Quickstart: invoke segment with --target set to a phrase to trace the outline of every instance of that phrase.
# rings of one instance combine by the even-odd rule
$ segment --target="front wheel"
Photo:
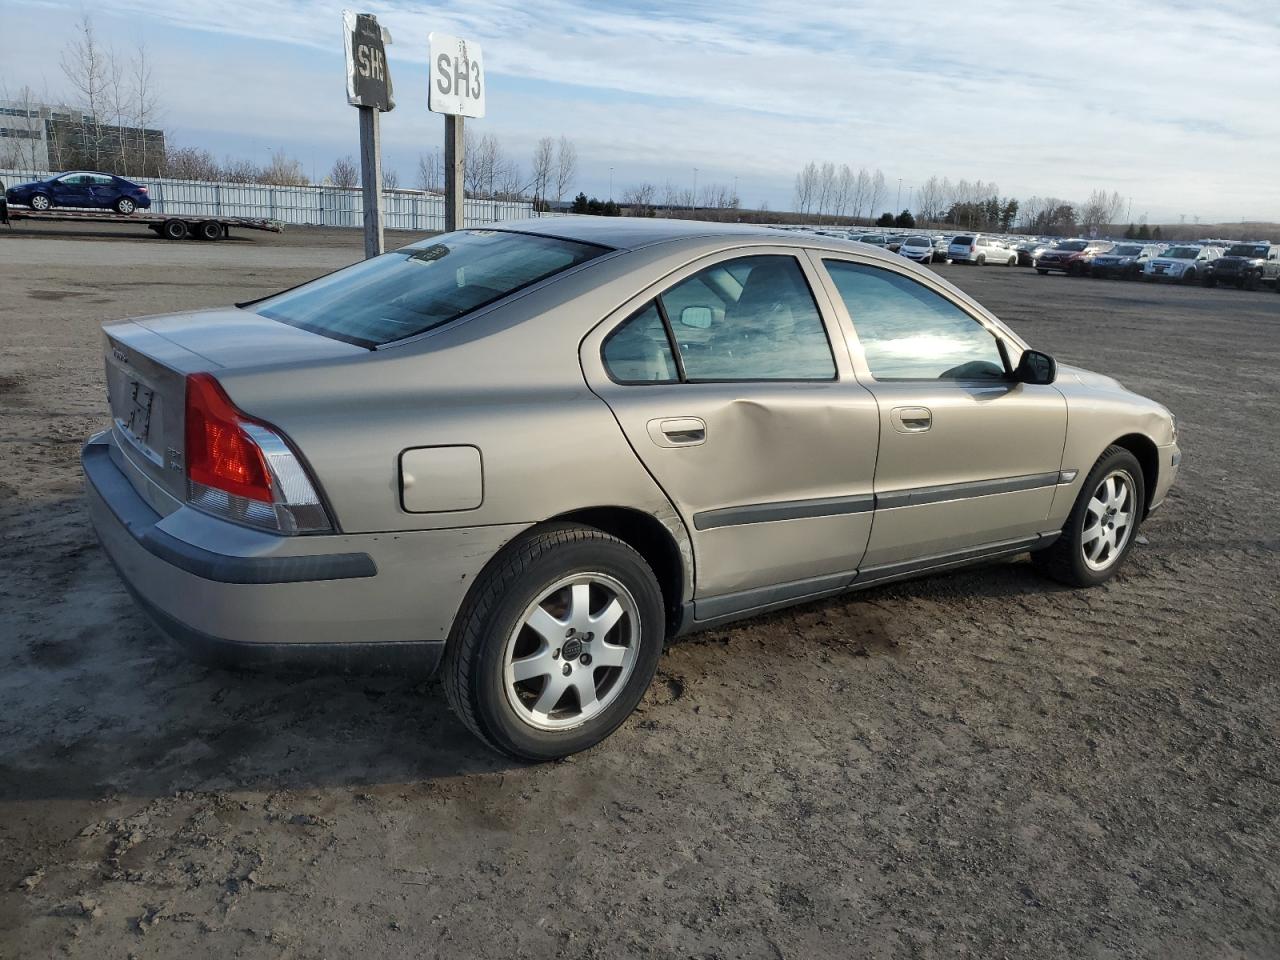
[[[1112,578],[1132,546],[1143,514],[1146,495],[1141,467],[1134,454],[1125,448],[1114,445],[1107,448],[1087,476],[1058,540],[1047,549],[1033,553],[1033,560],[1040,569],[1054,579],[1071,586],[1095,586]]]
[[[1043,276],[1049,273],[1048,269],[1037,268],[1037,273]]]
[[[458,617],[446,649],[442,681],[450,704],[463,723],[492,748],[522,760],[547,761],[585,750],[609,736],[634,710],[655,674],[665,638],[663,599],[656,578],[645,560],[627,544],[599,530],[574,524],[557,524],[536,530],[515,541],[479,578]]]
[[[1197,276],[1197,271],[1193,268],[1189,268],[1184,274],[1182,278],[1183,282],[1187,284],[1192,284],[1196,282]]]
[[[31,209],[38,211],[48,211],[52,206],[52,202],[50,197],[42,193],[36,193],[30,199],[29,205]]]

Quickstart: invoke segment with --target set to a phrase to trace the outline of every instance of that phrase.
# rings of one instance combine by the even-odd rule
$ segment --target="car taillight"
[[[147,187],[143,186],[139,186],[138,189],[139,192],[145,194],[149,192]]]
[[[185,412],[185,459],[189,504],[230,520],[287,534],[327,531],[333,527],[303,465],[283,437],[268,425],[250,418],[236,408],[218,382],[210,373],[196,373],[187,376]]]

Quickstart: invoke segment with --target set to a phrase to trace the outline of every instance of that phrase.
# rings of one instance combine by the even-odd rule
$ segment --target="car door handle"
[[[705,422],[700,418],[691,417],[667,418],[649,421],[648,431],[652,440],[660,446],[670,447],[699,445],[705,442],[707,432]]]
[[[930,430],[932,423],[932,413],[927,407],[897,407],[892,409],[890,419],[895,430],[902,433],[920,433]]]

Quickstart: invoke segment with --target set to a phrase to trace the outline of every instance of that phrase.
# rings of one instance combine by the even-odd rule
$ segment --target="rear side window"
[[[1005,368],[995,338],[987,329],[952,302],[917,281],[892,271],[841,261],[828,260],[824,262],[848,310],[871,373],[875,380],[1004,380]]]
[[[835,363],[825,329],[803,271],[794,257],[779,254],[738,258],[713,265],[677,283],[620,325],[605,342],[602,358],[611,377],[618,382],[670,382],[677,378],[686,382],[834,380]]]
[[[607,253],[607,248],[563,239],[495,230],[466,230],[426,240],[352,266],[261,302],[255,308],[260,315],[332,338],[372,348],[433,329],[532,284]]]
[[[650,302],[625,321],[606,340],[603,349],[603,360],[612,378],[623,383],[669,383],[679,381],[678,370],[666,328],[656,302]]]

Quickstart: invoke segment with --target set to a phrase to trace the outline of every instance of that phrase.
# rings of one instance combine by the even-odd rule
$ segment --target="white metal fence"
[[[288,224],[352,227],[362,226],[362,190],[324,186],[277,186],[221,182],[142,178],[133,181],[147,187],[152,202],[150,212],[192,217],[213,216],[271,219]],[[386,228],[419,231],[443,231],[445,224],[444,196],[413,190],[384,190],[382,204]],[[465,222],[470,225],[534,216],[530,201],[494,201],[469,199],[465,201]],[[53,177],[55,172],[0,169],[0,178],[6,186]]]

